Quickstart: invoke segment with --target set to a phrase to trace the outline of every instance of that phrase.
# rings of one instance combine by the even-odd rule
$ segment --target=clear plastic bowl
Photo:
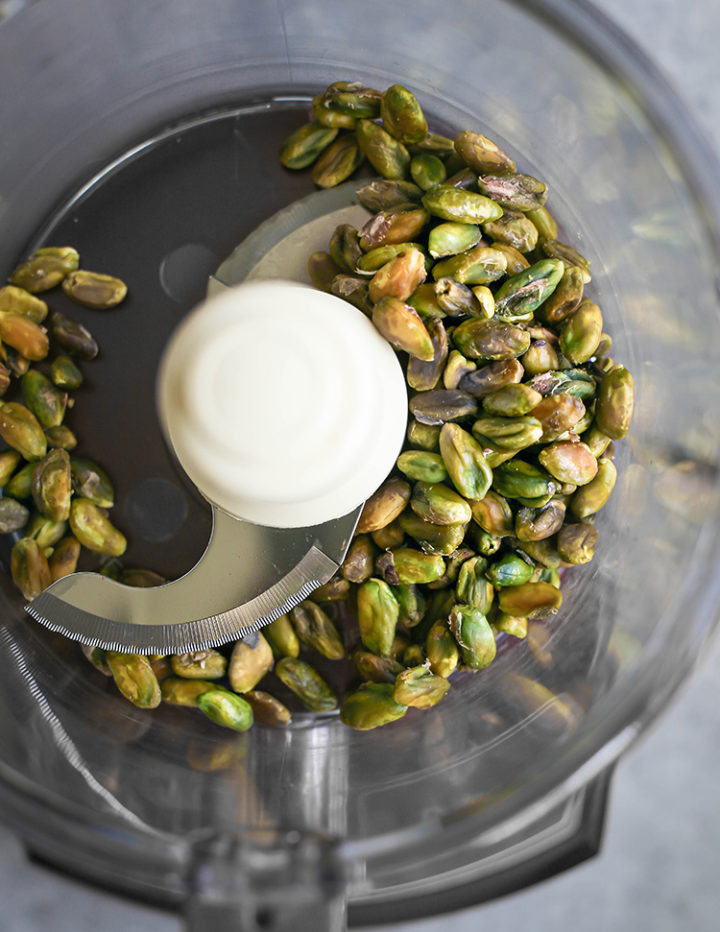
[[[382,88],[397,81],[414,89],[435,128],[483,130],[551,187],[549,205],[569,240],[592,260],[592,290],[614,339],[613,356],[634,372],[638,405],[631,437],[618,445],[619,483],[598,520],[600,543],[594,563],[566,577],[564,607],[554,620],[536,625],[533,642],[508,645],[488,671],[462,680],[439,707],[370,733],[352,733],[331,716],[230,737],[170,707],[148,714],[125,703],[86,663],[76,648],[31,624],[4,573],[0,657],[0,812],[36,853],[98,883],[187,909],[191,922],[221,924],[243,911],[266,923],[306,908],[318,927],[338,922],[346,899],[351,922],[370,923],[430,914],[475,901],[495,877],[495,893],[516,883],[530,857],[541,863],[583,814],[583,792],[658,714],[707,649],[720,597],[717,476],[720,409],[716,362],[720,355],[717,284],[720,201],[719,168],[679,101],[645,57],[591,6],[576,0],[449,2],[443,4],[282,2],[263,5],[222,0],[127,6],[103,0],[12,4],[0,29],[3,141],[0,150],[0,268],[6,272],[47,231],[73,222],[67,198],[89,198],[133,164],[153,166],[169,216],[189,213],[198,270],[225,245],[228,250],[268,214],[309,190],[309,182],[279,170],[274,155],[287,126],[299,124],[309,96],[341,76]],[[145,404],[143,367],[119,369],[108,351],[87,405],[95,449],[124,450],[118,521],[132,524],[132,482],[155,478],[170,469],[148,434],[138,444],[134,406]],[[216,143],[237,156],[239,170],[219,180],[228,203],[223,223],[228,242],[213,242],[213,219],[187,186],[169,190],[172,141],[192,138],[192,127],[226,126],[232,113],[234,136]],[[191,277],[166,306],[157,259],[186,241],[158,244],[163,210],[153,226],[124,230],[140,294],[158,298],[124,335],[151,361],[172,324],[198,297]],[[207,531],[205,511],[177,479],[192,518],[164,539],[142,538],[135,559],[168,572],[191,565]],[[124,233],[99,200],[96,227],[77,225],[78,241]],[[119,397],[114,419],[108,416],[104,378]]]

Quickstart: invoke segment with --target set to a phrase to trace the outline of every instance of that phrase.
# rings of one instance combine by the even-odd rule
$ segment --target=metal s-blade
[[[185,576],[156,588],[132,588],[95,573],[79,573],[62,578],[36,597],[25,609],[37,620],[54,631],[92,646],[143,653],[179,653],[217,646],[255,631],[296,605],[336,572],[351,540],[361,507],[341,518],[312,528],[280,529],[262,527],[237,520],[214,507],[212,535],[203,557]]]

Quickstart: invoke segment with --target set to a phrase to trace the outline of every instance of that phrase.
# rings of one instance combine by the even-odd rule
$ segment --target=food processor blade
[[[270,528],[239,520],[213,506],[213,528],[206,550],[197,564],[181,578],[158,587],[142,588],[129,587],[97,573],[74,573],[57,581],[25,606],[30,615],[48,628],[86,644],[111,650],[166,654],[201,650],[249,635],[291,609],[336,572],[345,555],[363,506],[342,517],[313,527],[289,529]]]

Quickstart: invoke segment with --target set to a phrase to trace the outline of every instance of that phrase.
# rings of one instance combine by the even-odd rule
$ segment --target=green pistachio
[[[113,556],[120,556],[125,552],[127,545],[126,539],[111,523],[100,508],[89,499],[84,497],[74,497],[71,503],[69,521],[73,533],[83,546],[92,551]]]
[[[334,623],[323,609],[312,601],[306,600],[295,606],[290,613],[290,617],[300,640],[310,646],[324,656],[334,660],[342,659],[345,655],[345,649],[342,637]]]
[[[380,107],[380,114],[384,125],[388,132],[403,143],[410,144],[417,143],[424,139],[428,131],[428,125],[419,103],[411,92],[399,84],[394,84],[386,90],[382,97]],[[413,180],[417,180],[413,175]]]
[[[487,571],[487,577],[492,584],[497,587],[518,586],[530,581],[533,571],[532,565],[524,560],[517,554],[508,551],[492,563]]]
[[[77,303],[95,309],[108,309],[119,305],[127,295],[127,286],[119,279],[109,275],[81,270],[77,270],[69,273],[62,281],[62,290],[70,298]]]
[[[450,688],[450,684],[447,679],[432,673],[427,663],[406,670],[397,676],[393,690],[393,699],[401,705],[424,709],[432,707],[442,700]]]
[[[277,662],[275,673],[278,677],[298,698],[306,707],[316,712],[326,712],[337,708],[337,698],[334,692],[322,677],[307,663],[298,659],[286,657]]]
[[[470,131],[462,131],[455,137],[454,146],[456,151],[467,165],[476,172],[481,174],[493,172],[498,174],[515,172],[515,163],[497,144],[481,134]]]
[[[375,170],[384,178],[391,180],[400,180],[404,179],[409,168],[410,162],[410,156],[404,144],[392,136],[388,131],[378,124],[366,119],[359,119],[356,128],[356,135],[358,146]]]
[[[443,482],[447,477],[448,473],[441,454],[420,450],[409,450],[399,455],[397,462],[397,468],[406,475],[408,479],[429,482]]]
[[[175,675],[188,679],[198,679],[215,680],[224,677],[227,671],[228,662],[224,655],[213,649],[202,650],[172,655],[170,659],[171,668]]]
[[[112,651],[107,651],[106,660],[116,685],[123,696],[135,705],[141,708],[156,708],[162,700],[160,685],[147,657],[137,654]]]
[[[622,366],[616,366],[603,376],[598,389],[595,417],[598,428],[612,439],[621,439],[627,434],[632,418],[634,399],[634,384],[632,374]]]
[[[298,170],[309,166],[317,159],[321,152],[327,148],[334,140],[338,133],[338,129],[324,126],[312,120],[291,133],[284,142],[280,150],[279,156],[281,164],[289,169]]]
[[[431,229],[428,235],[428,251],[433,258],[442,258],[448,256],[454,256],[464,252],[479,244],[482,239],[482,231],[478,225],[450,221],[438,224]]]
[[[553,292],[563,276],[564,268],[562,261],[555,259],[545,259],[532,265],[527,269],[509,278],[503,283],[495,294],[496,308],[496,316],[512,321],[531,319],[535,311]]]
[[[466,357],[490,360],[502,360],[519,357],[526,352],[530,344],[530,335],[525,331],[504,320],[474,318],[465,321],[455,328],[452,337],[456,346]]]
[[[79,255],[73,247],[45,247],[35,251],[31,257],[14,269],[9,278],[10,283],[34,294],[48,290],[59,284],[67,274],[78,269],[79,263]]]
[[[272,668],[274,660],[271,646],[261,632],[253,632],[235,643],[227,668],[227,674],[231,688],[237,693],[244,693],[254,688],[260,681]]]
[[[447,471],[456,489],[464,498],[472,500],[484,499],[492,483],[492,471],[487,464],[482,448],[472,436],[456,424],[445,423],[440,431],[440,452]]]
[[[298,637],[287,614],[282,614],[272,622],[264,627],[263,632],[265,638],[270,645],[275,657],[281,657],[286,656],[295,658],[299,656],[300,647]]]
[[[449,626],[460,648],[461,657],[464,665],[471,669],[482,669],[488,666],[494,660],[496,653],[496,644],[494,635],[491,627],[483,613],[477,609],[467,605],[455,605],[449,617]]]
[[[427,191],[423,197],[422,202],[427,211],[431,214],[445,220],[471,224],[480,224],[501,217],[503,210],[497,203],[480,194],[454,187],[448,184],[439,184]]]
[[[200,694],[197,699],[197,707],[212,721],[220,726],[240,732],[248,730],[253,725],[253,713],[251,705],[243,698],[224,689],[215,688]]]
[[[369,730],[397,720],[407,712],[407,706],[400,704],[393,698],[394,688],[392,684],[386,683],[366,683],[354,692],[346,695],[342,703],[340,711],[340,719],[346,725],[357,730]]]
[[[382,579],[371,578],[358,587],[357,598],[358,625],[362,641],[368,650],[381,656],[390,656],[399,614],[399,604],[388,584]]]
[[[527,582],[522,585],[503,588],[499,591],[498,600],[500,611],[509,615],[530,618],[544,617],[557,612],[562,602],[562,595],[559,589],[546,582]]]
[[[478,610],[487,616],[492,606],[494,598],[493,584],[486,578],[485,573],[489,562],[482,556],[477,556],[464,561],[460,567],[455,590],[457,601],[462,604],[467,605]]]
[[[570,503],[570,511],[581,520],[594,514],[606,504],[613,490],[617,477],[617,470],[614,464],[610,459],[603,457],[598,462],[598,470],[596,476],[587,484],[575,492]]]
[[[397,518],[405,508],[411,498],[411,489],[409,483],[397,477],[391,477],[382,484],[366,501],[355,531],[359,533],[364,533],[376,531],[387,526]]]
[[[394,560],[396,574],[400,584],[417,584],[430,583],[443,576],[445,571],[445,562],[442,556],[437,554],[427,554],[412,548],[399,547],[392,551]]]

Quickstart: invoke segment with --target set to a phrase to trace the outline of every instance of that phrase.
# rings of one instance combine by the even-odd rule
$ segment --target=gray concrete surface
[[[712,932],[720,927],[720,889],[716,866],[720,843],[720,808],[718,798],[720,759],[720,644],[716,644],[712,654],[661,720],[621,764],[616,775],[603,852],[599,857],[543,884],[475,910],[405,926],[392,927],[399,932],[465,932],[486,928],[498,932],[605,932],[611,930],[642,932]],[[616,19],[658,61],[720,149],[720,5],[708,0],[599,0],[599,6]],[[18,842],[0,828],[0,932],[127,932],[178,932],[179,924],[175,918],[72,884],[26,862]]]

